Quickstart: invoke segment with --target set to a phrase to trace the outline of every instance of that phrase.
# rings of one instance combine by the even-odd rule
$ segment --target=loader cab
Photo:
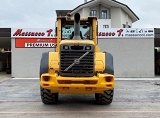
[[[93,41],[96,46],[97,42],[97,17],[80,18],[80,14],[78,13],[77,12],[74,16],[74,18],[66,17],[62,16],[64,17],[59,17],[57,18],[56,27],[56,34],[55,32],[57,39],[57,44],[56,51],[60,50],[59,49],[59,45],[62,40],[88,40]],[[79,35],[78,37],[76,36],[75,38],[75,35]],[[74,33],[74,37],[73,35]]]
[[[74,35],[74,22],[72,21],[68,22],[65,22],[62,26],[62,40],[72,40]],[[82,23],[81,21],[80,28],[80,36],[82,40],[92,40],[92,26],[89,22],[83,21]]]

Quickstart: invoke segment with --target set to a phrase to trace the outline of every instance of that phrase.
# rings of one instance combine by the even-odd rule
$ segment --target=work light
[[[91,46],[86,46],[85,49],[87,50],[91,50]]]
[[[69,46],[68,45],[64,45],[63,48],[65,50],[69,50]]]

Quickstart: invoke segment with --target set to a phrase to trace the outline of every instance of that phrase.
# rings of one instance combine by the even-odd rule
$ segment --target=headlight
[[[91,50],[91,46],[86,46],[85,49],[87,50]]]
[[[69,46],[68,45],[64,45],[63,48],[65,50],[69,50]]]

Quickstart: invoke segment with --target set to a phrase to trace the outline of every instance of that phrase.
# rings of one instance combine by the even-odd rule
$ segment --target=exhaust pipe
[[[80,14],[78,13],[77,12],[74,16],[74,35],[73,39],[77,40],[81,39],[80,34]]]

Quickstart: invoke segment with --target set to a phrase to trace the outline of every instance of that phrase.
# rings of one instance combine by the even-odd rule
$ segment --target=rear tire
[[[52,93],[50,90],[42,88],[43,87],[40,87],[41,93],[41,98],[43,103],[46,104],[56,104],[58,101],[58,93]]]
[[[102,105],[107,105],[111,104],[113,99],[114,89],[110,90],[103,91],[105,92],[103,94],[99,93],[95,93],[95,95],[96,103]]]

